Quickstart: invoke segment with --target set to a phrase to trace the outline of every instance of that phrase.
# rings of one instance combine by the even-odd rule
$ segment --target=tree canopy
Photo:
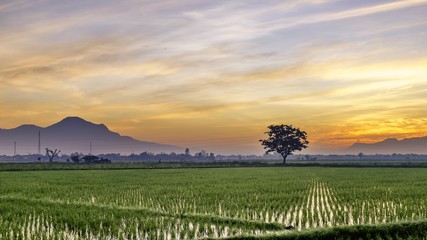
[[[268,126],[269,131],[265,132],[268,136],[268,138],[259,140],[264,147],[264,149],[267,149],[266,154],[272,152],[276,152],[280,154],[283,158],[283,163],[286,164],[286,158],[290,155],[295,151],[300,151],[303,149],[307,148],[309,143],[307,139],[307,134],[305,131],[301,131],[299,128],[295,128],[291,125],[286,125],[282,124],[280,125],[272,125]]]

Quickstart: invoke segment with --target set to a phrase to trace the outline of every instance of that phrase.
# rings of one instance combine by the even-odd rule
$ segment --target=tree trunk
[[[286,164],[286,161],[287,155],[282,155],[283,159],[283,164]]]

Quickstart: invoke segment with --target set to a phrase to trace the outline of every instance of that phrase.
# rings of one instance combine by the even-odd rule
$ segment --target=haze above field
[[[310,143],[307,153],[326,153],[349,147],[356,142],[374,143],[389,138],[401,139],[427,136],[427,112],[425,96],[427,96],[427,1],[339,1],[323,0],[283,1],[103,1],[21,1],[0,2],[0,128],[12,128],[29,123],[46,127],[68,116],[79,116],[94,123],[103,123],[115,132],[141,140],[181,146],[193,146],[219,153],[259,154],[263,152],[258,141],[269,124],[277,123],[292,124],[308,132]]]
[[[185,146],[175,146],[138,140],[127,136],[123,136],[118,133],[110,131],[104,124],[96,124],[77,117],[67,117],[59,122],[51,125],[45,128],[33,125],[24,125],[11,129],[0,129],[0,155],[13,155],[15,150],[14,145],[15,141],[17,145],[16,154],[24,155],[27,154],[34,154],[38,152],[38,136],[40,132],[40,153],[43,153],[45,148],[54,149],[59,149],[65,154],[69,154],[77,152],[89,154],[116,153],[127,155],[134,153],[148,152],[157,153],[166,152],[184,153]],[[407,153],[423,154],[427,153],[427,136],[420,138],[408,138],[400,141],[394,138],[390,138],[380,142],[371,144],[361,143],[355,143],[349,148],[336,149],[335,153],[342,154],[357,154],[361,152],[367,154],[378,154]],[[193,152],[201,150],[188,145]]]

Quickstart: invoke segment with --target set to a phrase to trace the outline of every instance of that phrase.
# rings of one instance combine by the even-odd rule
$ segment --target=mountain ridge
[[[427,136],[423,136],[425,137],[404,138],[400,140],[393,138],[387,138],[382,141],[374,143],[355,143],[347,149],[351,153],[355,153],[362,152],[366,154],[388,154],[397,153],[408,154],[412,153],[417,154],[427,154]]]
[[[60,149],[64,153],[70,154],[76,152],[89,153],[92,145],[94,154],[107,153],[116,153],[125,154],[138,153],[146,151],[151,152],[182,152],[183,148],[171,145],[147,141],[138,140],[128,136],[123,136],[116,132],[111,131],[105,124],[96,124],[79,117],[74,116],[65,118],[60,121],[46,127],[40,127],[33,124],[24,124],[15,128],[9,129],[0,129],[0,154],[13,154],[13,143],[17,142],[17,154],[29,154],[38,152],[38,133],[41,132],[41,154],[44,154],[44,148]]]

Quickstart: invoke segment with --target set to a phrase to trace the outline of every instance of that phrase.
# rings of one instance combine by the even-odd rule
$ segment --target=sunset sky
[[[12,128],[28,123],[46,127],[68,116],[78,116],[95,123],[104,123],[113,131],[142,140],[201,148],[217,153],[261,154],[263,150],[258,141],[271,123],[291,124],[308,132],[310,143],[309,153],[325,153],[358,142],[375,142],[390,137],[403,138],[427,135],[427,0],[390,1],[288,0],[212,0],[208,1],[184,0],[165,1],[107,0],[27,0],[0,0],[0,128]]]

